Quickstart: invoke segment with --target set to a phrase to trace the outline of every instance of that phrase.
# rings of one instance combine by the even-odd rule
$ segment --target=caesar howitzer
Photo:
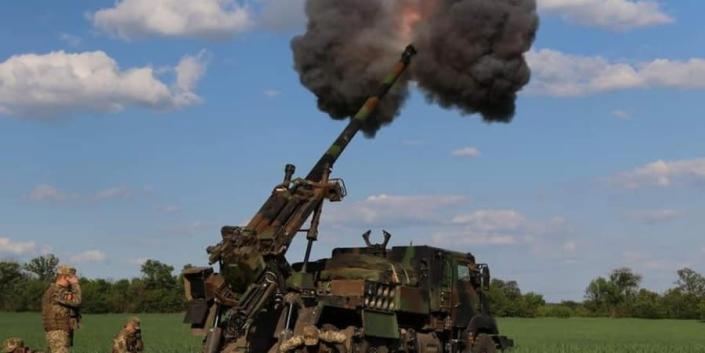
[[[324,201],[340,202],[347,194],[344,181],[329,177],[332,167],[366,120],[373,116],[376,107],[410,65],[417,50],[408,45],[394,68],[305,177],[294,179],[295,167],[287,164],[282,180],[247,225],[243,227],[226,226],[221,229],[222,241],[208,249],[210,264],[219,264],[220,272],[216,274],[211,267],[190,268],[183,272],[188,306],[185,322],[190,324],[193,332],[204,336],[203,353],[290,353],[306,347],[309,353],[390,353],[398,351],[408,353],[489,353],[511,346],[511,340],[499,335],[483,294],[490,280],[488,266],[476,263],[473,255],[424,246],[386,247],[392,235],[385,231],[383,244],[372,244],[369,232],[363,234],[366,247],[335,249],[330,259],[310,261],[311,248],[317,237]],[[298,233],[306,233],[307,245],[302,262],[291,265],[284,256]],[[310,220],[308,228],[302,228]]]
[[[391,73],[384,79],[376,93],[370,97],[304,179],[292,179],[295,169],[294,165],[286,165],[284,181],[276,186],[268,199],[245,227],[223,227],[221,233],[223,240],[218,244],[208,248],[211,264],[220,263],[221,274],[214,274],[211,269],[194,268],[184,272],[187,288],[187,298],[190,302],[186,320],[197,330],[208,330],[210,325],[225,330],[223,340],[233,340],[246,336],[257,315],[274,300],[279,300],[291,270],[284,256],[296,234],[300,232],[307,219],[312,218],[307,234],[308,243],[305,259],[309,258],[312,244],[317,238],[317,228],[325,199],[334,202],[341,201],[346,195],[345,185],[341,179],[329,179],[330,170],[349,143],[359,131],[364,122],[371,117],[379,103],[409,66],[416,51],[410,44],[405,50]],[[196,286],[195,283],[201,283],[205,286]]]

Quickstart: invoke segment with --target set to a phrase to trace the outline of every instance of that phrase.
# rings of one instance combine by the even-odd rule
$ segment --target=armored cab
[[[311,326],[334,332],[341,332],[350,337],[350,348],[356,352],[367,352],[375,345],[374,351],[435,352],[493,352],[511,347],[514,342],[499,334],[496,322],[490,315],[484,292],[490,281],[489,267],[484,264],[478,264],[472,254],[455,252],[428,246],[402,246],[386,248],[390,235],[385,232],[385,242],[381,244],[369,244],[369,232],[364,235],[367,247],[334,249],[330,258],[306,264],[300,262],[293,265],[294,273],[289,282],[289,288],[297,288],[297,297],[291,314],[288,328],[285,321],[278,331],[287,333],[293,337],[304,334],[304,327]]]

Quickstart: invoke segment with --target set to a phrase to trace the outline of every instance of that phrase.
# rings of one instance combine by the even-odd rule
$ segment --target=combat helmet
[[[22,348],[24,347],[24,343],[22,339],[17,337],[12,337],[5,339],[3,342],[3,353],[11,353],[18,349],[18,348]]]

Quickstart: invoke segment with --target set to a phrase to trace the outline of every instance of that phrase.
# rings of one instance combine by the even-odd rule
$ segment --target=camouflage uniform
[[[42,353],[34,351],[29,348],[24,346],[23,340],[17,337],[11,337],[3,341],[2,350],[3,353]]]
[[[313,352],[345,353],[347,351],[344,345],[347,339],[347,335],[339,331],[329,330],[320,330],[316,327],[312,325],[308,325],[303,328],[303,334],[294,336],[280,343],[279,348],[279,353],[296,352],[306,353]]]
[[[140,324],[140,320],[137,318],[132,318],[128,321],[128,325],[133,323],[137,329],[135,332],[129,332],[127,327],[123,328],[114,339],[113,344],[112,353],[139,353],[144,350],[144,346],[141,335]]]
[[[42,299],[42,317],[48,345],[50,353],[68,353],[72,345],[73,333],[78,327],[77,311],[81,303],[81,291],[79,285],[74,285],[63,287],[53,282],[46,291]],[[76,272],[72,268],[60,267],[58,271],[59,275],[64,275]]]

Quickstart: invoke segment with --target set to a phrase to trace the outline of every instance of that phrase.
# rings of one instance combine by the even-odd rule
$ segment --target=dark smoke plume
[[[419,50],[411,71],[404,76],[363,129],[371,137],[382,126],[392,121],[407,97],[409,80],[416,80],[428,99],[446,108],[457,108],[466,114],[480,113],[486,121],[509,122],[514,115],[516,94],[529,81],[530,71],[523,57],[532,44],[538,25],[535,0],[308,0],[306,6],[308,25],[306,33],[292,40],[295,68],[300,74],[301,82],[317,96],[319,108],[337,119],[344,119],[354,114],[368,96],[373,92],[408,42],[413,42]]]

